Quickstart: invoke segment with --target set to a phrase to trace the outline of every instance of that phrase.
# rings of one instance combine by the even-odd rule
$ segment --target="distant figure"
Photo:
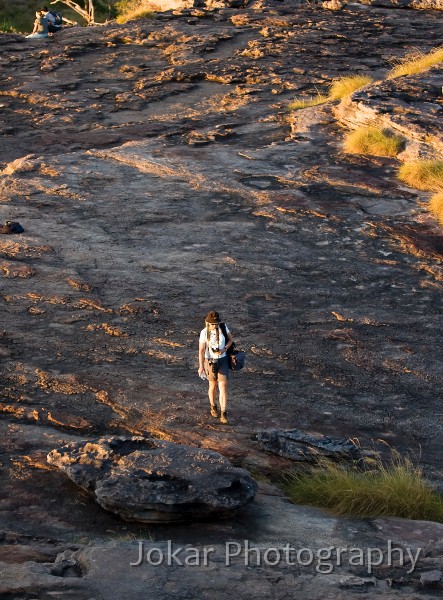
[[[46,5],[43,9],[44,13],[45,12],[44,16],[48,22],[48,27],[49,33],[55,33],[60,31],[62,27],[62,15],[57,12],[49,10]]]
[[[221,323],[218,311],[210,311],[205,318],[205,328],[201,331],[199,341],[199,366],[198,373],[201,378],[207,379],[209,384],[208,393],[210,404],[210,409],[212,417],[218,417],[218,411],[215,402],[215,396],[217,384],[218,385],[220,412],[220,422],[227,425],[227,386],[229,374],[228,358],[226,352],[229,347],[233,344],[233,339],[226,324]]]
[[[45,12],[39,9],[36,13],[36,17],[32,33],[25,37],[30,38],[47,38],[49,34],[48,25],[48,21],[44,16]]]

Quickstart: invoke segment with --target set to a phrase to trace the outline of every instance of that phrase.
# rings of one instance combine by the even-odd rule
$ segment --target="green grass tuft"
[[[420,160],[403,164],[398,171],[398,178],[411,187],[421,190],[437,192],[443,190],[443,160]]]
[[[295,474],[287,477],[285,488],[291,500],[297,503],[328,509],[335,514],[361,518],[390,516],[411,519],[443,522],[443,497],[433,490],[424,480],[421,470],[413,464],[411,460],[394,454],[392,462],[387,466],[379,459],[374,467],[366,471],[355,468],[346,468],[333,464],[308,474]]]
[[[419,51],[415,51],[405,56],[388,74],[387,78],[391,79],[406,75],[413,75],[422,72],[443,61],[443,47],[439,47],[426,54]]]
[[[0,32],[7,33],[19,33],[19,32],[16,25],[11,21],[6,19],[3,19],[0,23]]]
[[[404,147],[404,139],[401,137],[387,130],[379,128],[375,126],[364,126],[352,132],[345,137],[344,148],[345,152],[353,154],[365,154],[377,156],[395,157]]]

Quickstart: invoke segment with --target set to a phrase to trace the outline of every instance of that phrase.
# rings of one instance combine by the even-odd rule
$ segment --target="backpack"
[[[0,227],[0,233],[3,234],[16,234],[24,232],[24,228],[18,222],[6,221],[4,225]]]
[[[235,371],[242,369],[244,367],[245,357],[245,352],[236,349],[234,341],[226,352],[228,360],[229,369]],[[220,322],[220,328],[224,336],[227,342],[228,336],[227,331],[225,323]]]
[[[55,20],[53,24],[56,27],[61,27],[62,25],[62,14],[58,12],[54,11],[49,11],[52,16],[53,16]]]

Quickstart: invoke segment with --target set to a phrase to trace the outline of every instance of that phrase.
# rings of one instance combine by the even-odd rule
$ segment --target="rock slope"
[[[30,42],[14,35],[1,35],[1,219],[21,221],[25,234],[0,237],[2,304],[1,354],[0,523],[4,562],[13,562],[9,577],[2,568],[2,593],[34,598],[37,590],[58,590],[45,564],[91,540],[125,536],[190,543],[238,541],[255,531],[258,542],[285,540],[285,523],[315,518],[269,494],[269,507],[253,502],[243,518],[222,529],[210,524],[197,530],[136,529],[107,514],[45,462],[48,451],[80,438],[136,433],[216,450],[240,466],[273,472],[283,464],[261,452],[255,436],[258,429],[298,429],[338,437],[358,437],[364,445],[379,437],[401,451],[417,452],[428,476],[436,480],[441,466],[441,301],[443,237],[423,206],[427,196],[399,183],[395,176],[399,160],[344,155],[341,145],[346,123],[338,121],[331,103],[290,114],[286,106],[296,97],[326,91],[333,80],[343,75],[367,73],[382,82],[393,61],[414,46],[426,51],[442,43],[441,13],[402,11],[353,5],[337,13],[288,2],[251,4],[247,9],[166,13],[154,20],[67,30],[51,40]],[[247,354],[247,369],[231,377],[229,402],[230,424],[225,428],[209,418],[206,390],[196,374],[197,337],[207,310],[217,307]],[[387,598],[386,579],[407,582],[389,594],[429,593],[418,576],[413,584],[403,572],[377,575],[375,582],[355,584]],[[64,585],[86,586],[85,597],[101,596],[69,553],[55,564],[56,572],[77,573],[77,579],[64,578]],[[252,584],[242,597],[252,597],[253,586],[268,586],[276,571],[241,571],[229,575]],[[313,573],[281,574],[281,598],[295,585],[309,587]],[[422,573],[442,569],[437,545],[420,568]],[[280,501],[288,511],[280,523],[265,524]],[[395,93],[384,84],[380,111]],[[346,597],[341,583],[334,583],[330,597]],[[365,546],[364,523],[357,523],[355,534]],[[428,125],[437,128],[437,119],[430,110]],[[423,125],[426,112],[414,103]],[[313,587],[311,597],[328,597]],[[434,539],[426,530],[420,543]],[[350,569],[346,576],[364,576]]]

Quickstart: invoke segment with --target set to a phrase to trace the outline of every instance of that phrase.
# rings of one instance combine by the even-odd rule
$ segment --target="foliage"
[[[394,157],[404,148],[404,139],[388,130],[373,126],[365,126],[357,129],[348,135],[345,140],[344,147],[346,152],[354,154],[365,154],[377,156],[381,156]]]
[[[426,54],[417,50],[406,55],[388,74],[388,79],[391,79],[406,75],[410,75],[422,72],[443,61],[443,47],[438,47]]]
[[[0,32],[7,33],[19,33],[18,29],[16,28],[16,24],[13,24],[11,20],[4,18],[0,23]]]
[[[365,469],[355,467],[343,467],[334,463],[313,472],[286,476],[285,489],[292,501],[297,503],[325,508],[336,514],[357,517],[378,517],[387,516],[443,522],[443,498],[424,480],[422,472],[409,458],[403,458],[393,450],[389,464],[385,464],[379,456],[375,460],[373,466],[366,460]]]
[[[6,0],[0,0],[0,31],[8,33],[22,33],[32,31],[32,27],[35,19],[36,4],[30,0],[19,0],[16,2],[9,2]]]
[[[398,171],[398,178],[410,186],[421,190],[430,191],[438,191],[443,190],[443,160],[421,160],[403,164]]]
[[[433,195],[429,202],[429,209],[433,215],[437,218],[441,226],[443,227],[443,191]]]

